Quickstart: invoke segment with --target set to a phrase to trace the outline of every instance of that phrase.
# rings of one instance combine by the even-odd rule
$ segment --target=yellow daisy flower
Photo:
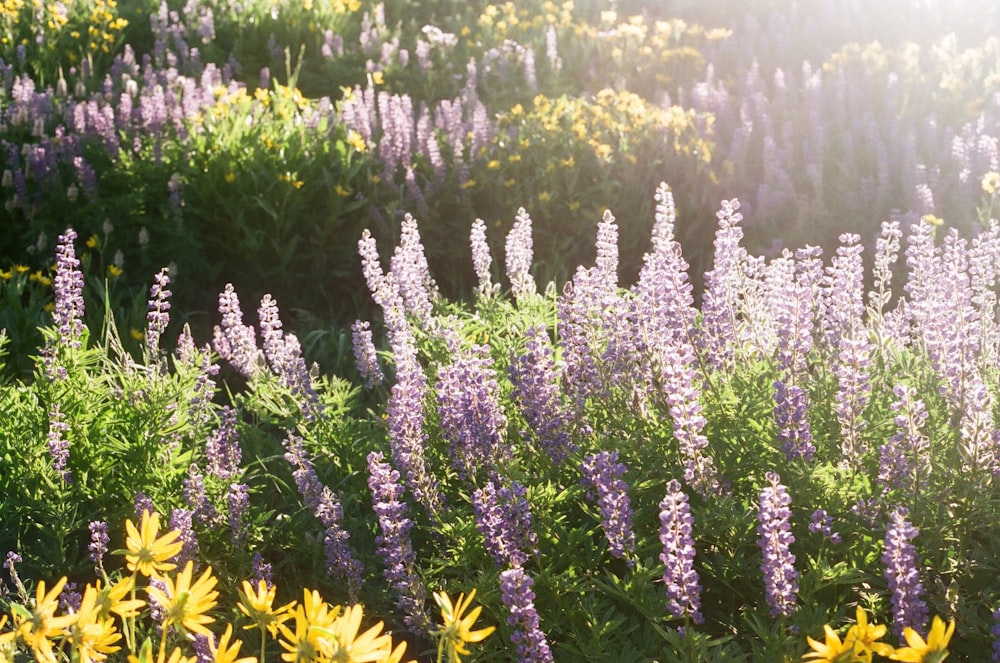
[[[330,660],[342,663],[372,663],[382,661],[392,653],[392,637],[383,633],[383,622],[379,622],[359,635],[363,612],[362,605],[354,605],[346,609],[329,628],[313,626],[309,628],[318,634],[317,643],[321,654]]]
[[[230,640],[232,637],[232,625],[228,624],[225,631],[219,640],[218,646],[215,644],[213,639],[209,638],[209,647],[212,654],[214,663],[256,663],[257,657],[248,657],[238,658],[239,652],[242,642],[237,641],[230,647]]]
[[[174,529],[158,539],[159,521],[159,513],[144,511],[139,530],[130,520],[126,520],[126,565],[129,571],[149,576],[159,577],[161,571],[170,571],[177,567],[168,561],[181,551],[183,544],[177,541],[181,533]]]
[[[812,663],[849,663],[864,660],[859,653],[856,641],[846,641],[842,642],[834,630],[828,625],[824,625],[825,635],[825,642],[819,642],[807,636],[807,642],[814,651],[803,655],[803,660],[812,660]]]
[[[904,629],[904,637],[908,646],[897,649],[890,656],[891,660],[902,661],[913,663],[939,663],[947,658],[948,654],[947,647],[955,629],[955,621],[951,620],[947,627],[941,617],[935,616],[926,641],[913,629],[908,627]]]
[[[92,585],[87,585],[84,590],[80,606],[76,613],[76,621],[70,628],[70,640],[75,653],[73,660],[77,660],[81,663],[91,663],[105,660],[109,654],[119,651],[120,647],[115,645],[122,637],[121,633],[117,632],[112,619],[102,616],[101,606],[98,602],[99,592],[98,588]]]
[[[289,663],[311,663],[319,653],[317,648],[316,633],[310,633],[310,625],[303,606],[299,604],[294,611],[295,630],[293,631],[285,624],[280,624],[279,628],[282,638],[278,642],[286,651],[281,654],[281,659]]]
[[[45,581],[39,581],[36,590],[35,607],[30,611],[25,609],[13,610],[15,630],[19,639],[32,650],[35,660],[41,663],[57,663],[52,640],[64,636],[68,627],[76,620],[75,615],[55,616],[58,605],[58,598],[67,580],[64,576],[52,588],[49,592],[45,592]]]
[[[441,661],[443,651],[447,652],[449,663],[461,663],[460,655],[467,655],[471,653],[464,647],[468,643],[480,642],[490,635],[496,628],[492,626],[473,631],[472,627],[482,611],[482,606],[477,606],[467,615],[463,617],[463,613],[468,609],[475,595],[474,588],[466,599],[464,593],[459,595],[457,602],[454,605],[445,592],[434,593],[434,599],[440,608],[442,619],[444,623],[443,628],[435,633],[440,637],[438,652],[438,661]]]
[[[126,599],[135,586],[135,576],[127,576],[113,585],[109,584],[102,586],[100,579],[96,587],[97,591],[95,602],[101,619],[109,619],[112,614],[116,614],[123,619],[136,616],[146,604],[142,599]]]
[[[209,566],[196,581],[192,584],[193,561],[188,561],[184,568],[176,578],[163,577],[164,588],[151,586],[146,589],[151,600],[159,604],[164,609],[163,625],[165,629],[172,625],[184,636],[191,634],[212,635],[204,625],[213,622],[214,618],[207,614],[217,603],[218,591],[213,590],[218,580],[212,575],[212,570]]]
[[[279,625],[291,618],[295,602],[290,602],[276,609],[273,606],[276,591],[276,587],[268,588],[265,580],[260,579],[256,589],[246,579],[242,583],[241,594],[242,600],[237,603],[237,608],[245,615],[252,620],[252,624],[246,625],[244,629],[260,628],[262,632],[265,629],[276,639]]]
[[[859,658],[867,663],[872,663],[873,655],[886,656],[892,653],[894,649],[891,645],[877,641],[886,635],[887,629],[886,625],[869,624],[864,610],[859,605],[856,610],[856,624],[850,627],[845,638],[845,643],[857,643],[860,647]]]

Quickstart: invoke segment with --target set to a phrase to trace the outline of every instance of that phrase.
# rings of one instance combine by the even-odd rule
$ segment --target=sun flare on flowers
[[[126,530],[127,534],[125,555],[127,568],[134,574],[140,573],[148,577],[160,577],[160,572],[173,570],[177,566],[168,561],[181,551],[183,544],[177,541],[181,533],[174,529],[158,539],[159,523],[159,513],[144,510],[139,530],[130,520],[126,520]]]
[[[457,602],[454,605],[445,592],[436,592],[433,597],[440,608],[444,627],[435,633],[440,637],[438,651],[437,662],[441,663],[443,653],[447,651],[448,663],[461,663],[460,655],[467,655],[471,654],[464,646],[468,643],[480,642],[493,633],[496,627],[492,626],[472,631],[472,627],[482,611],[482,606],[477,606],[467,615],[463,617],[463,613],[469,608],[476,592],[473,588],[466,599],[464,593],[459,595]]]
[[[939,663],[947,658],[948,654],[947,647],[955,629],[955,621],[951,620],[947,626],[939,616],[935,616],[926,641],[913,629],[908,627],[904,629],[904,637],[908,646],[897,649],[888,657],[892,660],[914,663]]]
[[[45,581],[39,581],[36,590],[35,607],[30,611],[20,606],[11,606],[17,638],[32,650],[36,661],[40,663],[55,663],[56,659],[52,639],[64,637],[66,629],[76,620],[76,615],[54,616],[58,606],[58,598],[67,580],[64,576],[52,588],[49,592],[45,592]]]
[[[218,580],[212,575],[212,567],[207,567],[200,577],[192,584],[193,561],[188,561],[184,568],[176,578],[163,577],[163,587],[149,586],[147,592],[151,601],[155,601],[164,610],[163,625],[164,629],[173,626],[185,637],[191,634],[200,634],[208,637],[212,635],[205,625],[215,620],[207,613],[217,605],[218,592],[214,588]]]

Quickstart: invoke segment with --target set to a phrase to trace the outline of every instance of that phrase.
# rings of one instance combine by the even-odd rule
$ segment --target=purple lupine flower
[[[235,409],[229,406],[223,406],[220,413],[220,422],[218,427],[210,433],[206,442],[205,450],[209,474],[225,481],[241,474],[240,466],[242,454],[237,426],[237,413]]]
[[[494,294],[495,288],[491,282],[491,268],[492,260],[486,234],[486,225],[483,220],[477,218],[472,226],[470,238],[471,251],[474,271],[478,279],[478,293],[483,296]]]
[[[408,506],[403,500],[404,488],[400,481],[399,473],[383,460],[381,452],[371,452],[367,457],[369,473],[368,485],[372,493],[373,508],[378,518],[380,533],[376,538],[377,551],[384,564],[383,575],[396,591],[397,604],[404,614],[404,622],[412,632],[427,632],[431,624],[430,619],[423,607],[427,597],[426,588],[415,571],[417,558],[410,536],[413,523],[408,516]]]
[[[226,498],[227,502],[232,543],[237,547],[242,547],[247,533],[247,524],[244,519],[249,508],[249,493],[247,484],[239,482],[232,482],[229,486]]]
[[[182,545],[181,551],[177,555],[175,559],[178,566],[182,567],[190,560],[197,564],[199,548],[198,541],[193,528],[193,512],[189,509],[178,508],[172,510],[169,521],[169,529],[180,531],[180,536],[178,540]]]
[[[170,282],[167,268],[163,268],[154,278],[154,283],[150,289],[150,297],[148,303],[146,342],[147,349],[151,358],[155,360],[159,354],[159,340],[169,321],[169,311],[171,306],[169,300],[172,294],[167,288]]]
[[[111,542],[111,537],[108,536],[108,523],[102,520],[94,520],[89,524],[90,534],[90,544],[86,547],[90,555],[90,559],[94,564],[94,570],[104,576],[104,557],[108,551],[108,546]]]
[[[808,395],[802,388],[794,384],[786,386],[783,381],[777,380],[773,383],[775,404],[773,411],[778,430],[778,440],[781,444],[781,448],[787,460],[803,459],[807,462],[811,461],[816,450],[807,414],[808,402]]]
[[[403,219],[400,231],[400,240],[390,260],[390,270],[395,277],[398,291],[406,310],[423,323],[427,323],[430,319],[434,301],[438,298],[437,286],[431,276],[418,228],[416,220],[408,214]]]
[[[701,624],[704,620],[701,611],[700,596],[701,588],[698,574],[694,567],[694,560],[696,552],[692,531],[694,520],[691,514],[687,496],[681,489],[680,483],[674,479],[668,482],[665,498],[659,504],[660,512],[659,516],[660,522],[659,539],[664,549],[659,558],[664,565],[663,580],[667,592],[668,610],[676,618],[682,618],[689,614],[694,623]]]
[[[918,530],[907,521],[908,512],[907,508],[899,507],[891,515],[884,542],[885,548],[882,557],[885,568],[884,575],[892,595],[891,600],[893,619],[893,632],[902,642],[904,629],[909,627],[924,633],[928,619],[928,608],[922,597],[924,591],[920,578],[918,569],[920,561],[911,540],[918,535]]]
[[[839,352],[833,371],[839,381],[835,397],[837,418],[841,428],[843,459],[849,466],[857,468],[867,451],[866,446],[860,436],[867,423],[862,417],[863,411],[871,395],[870,372],[872,350],[866,328],[855,327],[843,330],[838,340]]]
[[[526,498],[526,487],[516,481],[511,482],[510,487],[502,486],[498,488],[493,479],[473,493],[472,500],[477,528],[484,537],[485,546],[498,567],[509,566],[518,567],[524,564],[530,555],[537,553],[537,537],[533,529],[533,521],[529,503]]]
[[[532,221],[524,208],[518,208],[514,223],[506,238],[505,249],[505,255],[506,273],[511,285],[511,291],[516,301],[523,302],[537,295],[537,288],[534,278],[530,273],[533,257]]]
[[[881,323],[883,310],[891,298],[892,267],[897,262],[902,234],[899,221],[894,219],[882,223],[880,235],[876,240],[873,271],[874,283],[874,288],[869,291],[869,309],[874,312],[877,321]]]
[[[56,251],[56,273],[53,286],[55,301],[53,320],[58,332],[57,344],[61,344],[71,348],[80,348],[82,343],[84,306],[83,293],[84,279],[80,268],[80,261],[76,258],[73,242],[78,235],[72,228],[68,228],[63,235],[59,236]],[[46,345],[46,373],[50,380],[65,377],[65,368],[55,366],[56,345],[50,341]]]
[[[468,351],[461,351],[451,364],[440,368],[435,388],[442,435],[449,444],[453,467],[459,471],[460,477],[473,477],[481,467],[489,467],[509,455],[509,447],[503,446],[503,435],[506,425],[506,417],[501,406],[499,384],[492,367],[493,361],[489,354],[489,346],[475,345]]]
[[[384,375],[379,363],[369,322],[358,320],[352,324],[352,344],[357,368],[361,376],[365,381],[365,387],[370,389],[384,382]]]
[[[812,346],[813,316],[813,299],[811,289],[796,277],[796,261],[787,251],[768,265],[765,283],[765,297],[770,319],[776,339],[776,352],[777,368],[793,384],[805,370],[807,356]]]
[[[252,586],[257,586],[262,579],[269,591],[273,586],[272,571],[272,567],[270,563],[264,562],[261,553],[255,552],[252,558],[251,567],[252,565],[251,578]]]
[[[798,591],[798,573],[794,566],[795,558],[789,547],[795,542],[790,523],[791,511],[789,507],[791,500],[786,488],[781,484],[779,474],[769,471],[765,476],[769,484],[761,490],[757,520],[758,545],[762,554],[761,570],[764,580],[766,598],[772,617],[789,617],[796,611],[796,598]]]
[[[79,609],[82,602],[82,594],[78,591],[78,585],[74,582],[68,580],[65,584],[58,598],[59,605],[64,612],[69,613],[75,612]]]
[[[155,505],[151,497],[147,496],[141,489],[136,494],[134,501],[134,507],[136,518],[141,520],[143,514],[147,512],[151,514],[156,512]]]
[[[842,543],[842,538],[840,534],[832,530],[833,522],[833,517],[827,513],[824,509],[817,509],[812,515],[808,530],[813,533],[818,533],[835,545]]]
[[[49,431],[47,437],[49,453],[52,460],[52,467],[61,477],[64,483],[68,484],[72,482],[72,473],[67,467],[69,459],[69,441],[64,438],[63,434],[71,429],[69,425],[64,422],[59,408],[59,403],[54,403],[49,414]]]
[[[213,333],[213,346],[219,356],[228,361],[239,373],[250,378],[257,369],[258,363],[258,350],[254,328],[243,324],[243,315],[238,297],[231,283],[227,285],[219,297],[219,311],[222,317],[221,326],[215,326]]]
[[[851,233],[846,233],[839,236],[841,244],[827,269],[823,283],[824,299],[824,311],[823,328],[826,339],[827,348],[831,353],[840,349],[840,339],[846,334],[863,328],[862,318],[864,311],[864,269],[862,260],[863,246],[858,235]]]
[[[514,388],[513,399],[528,424],[528,430],[520,432],[523,439],[530,437],[538,440],[543,451],[557,466],[576,446],[569,437],[574,415],[561,399],[559,386],[560,374],[553,357],[545,326],[539,325],[529,328],[526,332],[525,353],[512,358],[509,365],[509,377]]]
[[[215,520],[217,513],[214,506],[207,497],[204,482],[204,478],[197,464],[193,463],[189,467],[187,475],[182,480],[182,494],[184,502],[193,513],[193,518],[198,522],[204,524],[210,523]]]
[[[540,620],[534,604],[533,580],[520,566],[500,572],[501,599],[510,612],[506,622],[514,628],[510,637],[511,643],[516,646],[517,659],[523,663],[550,662],[554,660],[545,635],[540,628]]]
[[[325,529],[324,540],[324,551],[328,572],[346,584],[351,601],[356,601],[362,582],[362,566],[353,553],[348,543],[351,534],[342,527],[343,514],[341,503],[335,492],[321,483],[311,462],[306,455],[301,438],[290,432],[282,444],[286,450],[284,457],[293,466],[293,477],[305,505],[321,523]]]
[[[738,316],[743,264],[747,252],[740,245],[744,233],[739,224],[743,218],[740,212],[740,202],[734,199],[722,202],[721,209],[716,215],[719,221],[718,228],[714,242],[714,258],[713,269],[704,274],[705,286],[702,309],[705,332],[702,341],[706,356],[711,365],[719,368],[728,367],[734,355],[737,338],[736,323]]]
[[[877,481],[884,489],[897,488],[916,494],[921,486],[921,477],[929,476],[931,469],[929,440],[922,430],[929,416],[922,400],[915,398],[916,392],[914,387],[906,385],[898,385],[892,389],[897,399],[890,407],[895,414],[893,419],[896,430],[889,438],[888,443],[879,448],[879,468]]]
[[[295,335],[283,333],[277,304],[270,294],[264,294],[258,312],[263,354],[268,364],[283,386],[289,389],[294,397],[299,400],[299,406],[308,419],[314,418],[321,410],[317,394],[304,359],[301,355],[301,347]]]
[[[621,559],[628,558],[629,567],[635,565],[631,557],[635,550],[635,536],[632,527],[632,511],[628,492],[628,486],[622,479],[627,470],[626,466],[618,461],[618,452],[603,451],[596,454],[588,454],[580,465],[581,483],[587,490],[589,499],[593,500],[595,491],[606,539],[609,543],[611,556]]]

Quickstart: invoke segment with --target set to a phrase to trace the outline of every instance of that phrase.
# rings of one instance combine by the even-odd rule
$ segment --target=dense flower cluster
[[[675,618],[683,618],[688,614],[694,623],[699,624],[703,622],[700,597],[701,589],[699,576],[693,565],[696,552],[692,529],[694,523],[687,497],[677,480],[673,479],[667,484],[666,495],[659,505],[660,511],[659,518],[660,522],[659,539],[664,549],[659,557],[664,565],[663,580],[667,593],[668,609]]]
[[[515,629],[509,638],[516,647],[517,659],[526,663],[537,663],[550,662],[554,660],[545,635],[541,630],[539,616],[534,605],[533,579],[519,566],[500,572],[500,586],[502,601],[510,612],[507,622]]]
[[[835,545],[842,542],[842,538],[840,534],[832,530],[834,519],[823,509],[817,509],[812,515],[808,530],[813,533],[818,533]]]
[[[482,468],[489,468],[509,456],[509,449],[503,446],[503,434],[506,427],[506,417],[500,402],[500,389],[489,352],[489,346],[475,345],[467,350],[460,350],[452,363],[440,368],[435,386],[441,433],[450,446],[452,464],[462,477],[473,477]]]
[[[922,399],[915,398],[915,388],[907,385],[897,385],[892,390],[897,399],[891,404],[892,411],[896,413],[893,420],[896,430],[889,438],[887,443],[879,448],[879,466],[878,481],[884,488],[899,488],[915,494],[921,486],[922,478],[930,474],[930,456],[929,441],[923,431],[928,415]]]
[[[635,536],[632,526],[632,510],[628,492],[628,486],[622,479],[627,470],[626,466],[618,461],[618,452],[604,451],[586,456],[580,466],[581,475],[581,484],[588,490],[588,497],[592,500],[596,497],[601,516],[601,524],[610,547],[610,554],[617,558],[627,558],[632,566],[631,556],[635,551]]]
[[[385,378],[379,363],[369,321],[356,320],[352,325],[352,345],[357,369],[365,383],[366,388],[370,389],[382,383]]]
[[[494,480],[490,480],[484,486],[473,493],[472,499],[477,529],[483,536],[486,549],[494,559],[495,564],[499,567],[509,566],[520,567],[527,561],[530,556],[537,553],[537,536],[534,532],[530,505],[526,497],[527,491],[525,486],[515,481],[510,482],[509,486],[498,486]]]
[[[791,498],[777,473],[771,472],[766,474],[768,485],[761,490],[757,520],[758,545],[762,555],[761,571],[764,579],[765,596],[773,617],[789,617],[795,612],[798,590],[798,572],[794,565],[796,560],[790,549],[795,540],[791,531],[790,510]]]
[[[885,567],[884,573],[890,591],[893,619],[893,633],[901,639],[905,628],[925,630],[928,619],[928,610],[923,598],[923,586],[920,579],[919,568],[920,563],[915,548],[911,542],[918,534],[917,529],[907,521],[908,510],[900,506],[890,514],[890,521],[885,536],[882,560]]]
[[[147,306],[146,348],[151,358],[157,358],[160,350],[160,338],[169,322],[169,311],[171,307],[169,300],[172,294],[168,287],[170,280],[168,270],[164,268],[154,276],[154,282],[150,289],[149,300]]]
[[[427,598],[427,590],[415,570],[417,558],[410,536],[413,523],[408,516],[408,506],[403,500],[404,488],[400,481],[399,473],[385,462],[381,453],[372,451],[367,457],[369,475],[368,484],[372,494],[372,505],[378,519],[380,533],[376,537],[377,550],[384,564],[383,575],[395,590],[398,604],[404,615],[404,621],[411,630],[418,633],[427,632],[430,622],[423,606]]]

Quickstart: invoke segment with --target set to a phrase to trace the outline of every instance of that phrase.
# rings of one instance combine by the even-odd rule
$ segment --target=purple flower
[[[193,528],[193,513],[190,509],[172,509],[169,521],[169,530],[179,530],[180,536],[178,540],[182,545],[182,549],[177,555],[175,560],[178,566],[182,566],[192,559],[197,565],[199,548],[197,538]]]
[[[540,628],[540,620],[534,605],[535,594],[532,590],[533,581],[520,566],[500,572],[501,599],[510,612],[507,623],[515,628],[509,638],[516,648],[517,659],[523,663],[550,662],[554,660],[545,635]]]
[[[506,238],[505,251],[506,273],[511,285],[511,289],[514,299],[521,304],[537,294],[537,287],[533,277],[530,273],[533,257],[532,221],[524,208],[518,208],[514,223]]]
[[[152,498],[148,496],[140,489],[136,494],[134,501],[134,507],[136,518],[141,520],[142,516],[145,512],[153,513],[156,512],[156,508]]]
[[[167,288],[170,282],[167,268],[163,268],[156,276],[150,290],[150,297],[148,303],[146,343],[150,357],[155,361],[159,354],[159,340],[169,321],[169,311],[171,306],[169,300],[172,294]]]
[[[794,567],[795,557],[790,550],[790,546],[795,542],[790,523],[791,511],[789,507],[791,500],[777,473],[769,472],[765,476],[770,485],[764,487],[761,491],[757,519],[758,545],[762,554],[761,570],[764,580],[766,598],[772,617],[789,617],[796,611],[796,596],[798,592],[798,573]]]
[[[678,619],[690,615],[693,622],[697,624],[703,623],[700,602],[701,587],[698,574],[694,567],[694,561],[696,553],[692,529],[694,521],[690,511],[687,495],[683,493],[679,482],[672,479],[667,485],[666,495],[659,505],[660,511],[660,522],[659,539],[664,549],[659,558],[664,563],[663,581],[666,588],[669,612]]]
[[[235,409],[229,406],[223,406],[220,413],[220,424],[208,437],[205,449],[208,466],[208,473],[220,479],[227,480],[241,474],[240,466],[242,455],[237,428],[237,414]]]
[[[261,554],[257,551],[252,558],[252,585],[257,586],[260,580],[264,580],[268,589],[273,588],[272,575],[272,568],[270,563],[264,562]]]
[[[352,325],[352,332],[353,350],[357,368],[365,382],[365,387],[370,389],[384,381],[384,375],[380,366],[374,344],[369,322],[358,320]]]
[[[509,376],[514,389],[512,397],[528,425],[528,429],[520,432],[523,438],[535,438],[554,464],[559,464],[576,446],[570,438],[573,414],[563,402],[560,395],[560,372],[555,363],[545,327],[540,325],[529,328],[525,333],[525,353],[512,357],[509,366]]]
[[[992,656],[991,660],[995,663],[1000,663],[1000,608],[996,608],[992,613],[993,625],[991,628],[991,634],[993,637]]]
[[[833,518],[823,509],[817,509],[812,515],[808,530],[813,533],[819,533],[833,544],[836,545],[842,542],[842,538],[840,534],[832,530]]]
[[[922,400],[915,398],[916,391],[912,386],[898,385],[892,391],[899,400],[892,402],[892,411],[896,413],[893,420],[897,430],[879,450],[879,471],[877,481],[884,489],[897,488],[916,494],[921,486],[921,477],[928,477],[931,471],[930,458],[930,442],[922,430],[929,416]]]
[[[811,461],[816,450],[812,442],[813,438],[807,414],[807,394],[803,389],[794,384],[786,386],[783,381],[777,380],[773,383],[775,403],[773,410],[778,429],[778,439],[781,443],[782,451],[788,461],[800,458],[807,462]]]
[[[918,535],[918,530],[907,521],[908,510],[900,506],[890,514],[890,523],[885,536],[882,561],[885,566],[884,575],[892,595],[891,600],[893,619],[893,633],[902,641],[904,628],[909,627],[921,632],[925,631],[928,618],[928,608],[922,597],[924,591],[920,578],[918,569],[920,562],[914,546],[909,542]]]
[[[101,520],[89,522],[89,530],[91,534],[91,541],[88,547],[89,555],[95,566],[95,570],[104,576],[103,559],[104,555],[107,554],[110,541],[107,522]]]
[[[282,386],[288,388],[297,400],[302,411],[309,420],[321,413],[321,407],[309,371],[301,354],[301,347],[296,337],[290,334],[284,334],[276,302],[269,294],[265,294],[261,301],[258,313],[264,356],[272,371],[277,375]]]
[[[242,547],[246,536],[247,524],[244,517],[249,509],[249,496],[248,487],[246,483],[232,482],[229,486],[226,498],[227,502],[232,543],[238,547]]]
[[[52,467],[61,477],[65,484],[72,483],[72,473],[67,467],[69,459],[69,441],[62,436],[71,428],[62,419],[58,403],[54,403],[49,414],[49,431],[47,437],[49,451],[52,461]]]
[[[486,234],[486,223],[481,219],[476,219],[472,226],[470,238],[471,251],[474,271],[478,279],[478,293],[483,296],[490,295],[495,292],[495,288],[491,282],[491,268],[492,260]]]
[[[410,534],[413,524],[408,515],[408,506],[403,500],[404,488],[400,481],[399,473],[383,460],[381,452],[371,452],[367,457],[369,473],[368,485],[372,493],[373,508],[378,518],[380,533],[376,538],[377,551],[384,564],[383,575],[396,591],[398,607],[403,611],[405,624],[415,633],[427,632],[431,624],[430,619],[423,607],[427,597],[426,588],[415,571],[417,557],[412,545]]]
[[[622,559],[631,556],[635,550],[635,537],[632,527],[632,513],[627,484],[621,480],[627,470],[626,466],[618,461],[617,452],[602,451],[596,454],[588,454],[580,465],[581,483],[588,491],[588,499],[593,499],[595,490],[602,521],[602,527],[609,543],[611,556]],[[635,563],[629,558],[629,567]]]
[[[257,369],[258,361],[258,352],[254,328],[243,324],[243,315],[238,297],[231,283],[227,285],[219,297],[219,311],[222,317],[221,326],[215,326],[213,334],[213,345],[216,352],[244,376],[251,377]]]
[[[69,613],[77,612],[82,602],[82,597],[81,593],[77,591],[78,586],[75,582],[69,581],[64,586],[58,598],[59,605],[64,612]]]
[[[839,338],[839,354],[833,370],[838,379],[838,389],[835,395],[837,417],[841,428],[843,457],[849,466],[857,468],[868,449],[860,436],[867,422],[862,418],[863,410],[871,395],[870,372],[872,350],[866,329],[858,327],[843,330]]]
[[[362,582],[362,565],[352,552],[348,543],[350,535],[342,526],[343,514],[341,504],[337,495],[320,481],[311,462],[306,455],[301,439],[290,432],[282,444],[286,450],[284,457],[293,467],[293,478],[306,506],[322,524],[325,530],[324,539],[324,549],[327,565],[327,572],[334,575],[347,585],[348,593],[352,601],[356,601]]]
[[[498,488],[494,480],[490,480],[484,487],[475,491],[472,497],[473,506],[477,528],[484,538],[485,546],[498,567],[508,566],[519,567],[525,563],[530,555],[537,553],[537,537],[534,531],[530,505],[526,498],[526,487],[513,480],[509,487],[502,486]]]
[[[182,479],[182,494],[184,502],[193,512],[193,518],[198,522],[205,524],[214,521],[217,515],[216,509],[207,497],[204,482],[204,478],[196,464],[192,463],[189,467],[187,476]]]
[[[51,380],[65,377],[65,368],[56,366],[56,349],[59,344],[71,348],[80,348],[82,344],[84,307],[83,292],[84,281],[80,266],[80,261],[76,258],[73,243],[77,235],[73,228],[68,228],[63,235],[59,236],[56,251],[56,274],[53,285],[55,301],[53,319],[58,335],[56,341],[48,340],[45,349],[47,377]]]
[[[416,220],[407,213],[402,222],[400,240],[390,260],[390,271],[395,277],[399,295],[406,310],[423,323],[429,322],[434,302],[438,296],[437,287],[431,276],[421,240]]]
[[[719,221],[714,246],[714,268],[704,275],[705,287],[702,309],[705,332],[702,343],[708,359],[713,366],[720,368],[729,366],[734,356],[734,347],[737,340],[736,322],[739,318],[738,310],[743,277],[742,272],[746,251],[741,246],[743,231],[739,224],[743,218],[740,212],[740,202],[735,199],[722,202],[721,209],[716,215]]]
[[[493,361],[489,354],[489,346],[475,345],[468,351],[460,351],[452,364],[440,368],[435,388],[442,435],[449,443],[452,462],[462,478],[475,476],[478,469],[491,466],[509,454],[509,448],[503,445],[503,434],[506,427],[506,417],[501,406],[499,385],[492,367]]]

